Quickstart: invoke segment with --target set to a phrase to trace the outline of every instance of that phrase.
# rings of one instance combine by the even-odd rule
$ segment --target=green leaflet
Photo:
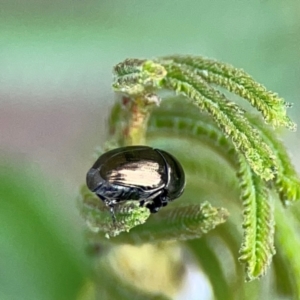
[[[300,180],[298,175],[291,161],[282,141],[279,140],[271,129],[266,126],[257,118],[249,115],[248,118],[252,125],[256,127],[260,132],[262,136],[271,148],[276,157],[278,170],[274,180],[274,185],[277,192],[281,200],[284,205],[296,201],[300,199]]]
[[[198,76],[190,72],[183,71],[176,66],[172,65],[168,69],[168,75],[166,79],[166,86],[171,87],[178,93],[183,95],[192,100],[194,104],[198,106],[202,110],[208,112],[222,130],[232,141],[236,149],[244,154],[249,163],[255,172],[265,180],[269,180],[273,178],[276,170],[276,165],[274,161],[274,156],[269,148],[261,138],[257,131],[251,127],[242,110],[235,104],[227,100],[224,95],[209,86]]]
[[[200,204],[183,206],[170,209],[165,209],[158,214],[152,215],[150,219],[145,223],[149,217],[150,213],[148,209],[144,207],[139,207],[138,201],[129,201],[115,207],[116,223],[114,224],[108,210],[98,198],[84,186],[81,188],[81,195],[79,201],[79,209],[91,232],[89,235],[90,242],[95,243],[102,242],[104,237],[113,237],[112,243],[123,243],[140,244],[152,242],[195,239],[200,237],[220,224],[225,222],[228,216],[228,212],[222,208],[217,208],[213,207],[207,202]],[[137,226],[144,223],[144,226]],[[120,234],[125,231],[127,234]]]
[[[191,205],[175,207],[176,208],[162,210],[159,214],[152,215],[146,223],[141,226],[136,226],[126,233],[122,233],[111,240],[112,243],[123,244],[129,244],[138,245],[151,242],[174,241],[182,241],[199,238],[204,234],[213,229],[218,225],[224,223],[228,217],[228,213],[225,209],[212,207],[209,203],[205,202],[197,205]],[[104,236],[94,233],[96,234],[89,234],[89,241],[92,243],[98,243]]]
[[[290,120],[290,119],[286,114],[286,108],[291,106],[281,98],[277,94],[267,90],[264,86],[255,81],[251,76],[242,70],[233,67],[233,66],[213,60],[201,57],[185,56],[167,56],[161,58],[162,61],[166,60],[169,64],[171,62],[180,64],[183,68],[187,68],[199,75],[208,83],[218,85],[230,91],[247,100],[256,108],[261,112],[266,122],[271,124],[275,127],[285,126],[291,130],[296,130],[296,124]]]
[[[240,156],[240,169],[239,173],[240,181],[240,186],[242,191],[243,211],[243,223],[244,235],[243,242],[241,247],[239,260],[246,264],[246,274],[249,281],[260,277],[265,274],[267,267],[271,264],[272,257],[275,253],[274,242],[274,218],[272,205],[270,201],[270,196],[266,186],[262,180],[251,170],[243,158]]]

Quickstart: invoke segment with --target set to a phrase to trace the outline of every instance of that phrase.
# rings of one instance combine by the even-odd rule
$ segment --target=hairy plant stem
[[[119,121],[115,124],[116,126],[112,131],[114,134],[114,138],[117,139],[119,145],[125,146],[136,145],[142,145],[146,144],[146,138],[147,126],[150,115],[152,111],[153,107],[159,104],[160,100],[156,95],[148,94],[142,94],[144,95],[132,96],[123,96],[121,101],[122,105],[122,109]]]

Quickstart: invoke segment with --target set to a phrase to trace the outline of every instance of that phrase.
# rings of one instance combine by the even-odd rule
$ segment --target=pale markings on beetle
[[[134,185],[149,187],[153,187],[157,186],[161,184],[161,177],[158,172],[159,168],[159,164],[157,162],[149,161],[143,161],[142,165],[138,162],[134,162],[126,163],[125,168],[124,167],[118,170],[113,170],[109,172],[108,181],[116,184],[131,185],[136,186]]]

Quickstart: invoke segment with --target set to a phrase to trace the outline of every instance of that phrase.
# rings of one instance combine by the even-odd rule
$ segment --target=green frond
[[[210,114],[211,116],[222,130],[232,141],[237,151],[243,153],[254,171],[262,178],[266,180],[273,179],[276,171],[276,167],[271,149],[268,146],[261,138],[259,134],[249,123],[245,117],[243,111],[235,104],[226,99],[226,97],[203,81],[200,76],[182,69],[174,65],[164,65],[168,73],[164,81],[164,85],[168,88],[173,90],[189,99],[202,110]]]
[[[296,124],[290,120],[290,119],[286,114],[286,110],[290,105],[287,103],[275,93],[269,91],[262,85],[257,82],[247,73],[230,65],[213,60],[201,57],[185,56],[173,56],[162,57],[161,60],[179,64],[183,67],[188,68],[192,71],[197,73],[200,76],[208,83],[218,85],[230,91],[247,100],[257,109],[261,112],[266,122],[269,123],[275,127],[284,126],[292,130],[296,130]]]
[[[274,180],[274,184],[277,192],[283,204],[296,201],[300,199],[300,180],[298,175],[284,146],[283,142],[278,139],[273,131],[264,124],[257,118],[249,116],[248,118],[252,125],[256,127],[260,132],[264,139],[268,144],[271,148],[276,157],[278,170]]]
[[[183,241],[198,238],[209,231],[213,229],[218,225],[224,223],[228,217],[228,213],[225,209],[212,207],[208,202],[196,205],[180,206],[170,209],[165,209],[156,214],[152,215],[143,226],[137,226],[126,233],[122,233],[111,240],[112,243],[124,244],[124,243],[136,245],[152,242],[171,241]],[[101,237],[97,234],[90,234],[88,239],[92,242],[98,242]]]
[[[244,208],[243,215],[243,222],[244,236],[242,245],[240,251],[240,261],[246,264],[246,268],[247,280],[252,280],[260,277],[265,274],[267,267],[271,264],[272,257],[275,253],[274,242],[274,220],[272,204],[270,202],[270,196],[264,182],[251,170],[244,159],[240,156],[240,169],[239,173],[240,179],[240,185],[242,192],[242,199]]]
[[[255,81],[246,73],[231,66],[201,57],[181,56],[170,56],[155,60],[128,59],[117,65],[114,70],[115,76],[113,86],[116,92],[127,95],[120,103],[114,107],[110,120],[110,131],[112,138],[106,147],[144,143],[160,148],[173,152],[184,167],[187,180],[187,188],[181,200],[175,201],[155,214],[150,214],[147,209],[139,207],[138,201],[131,201],[115,205],[116,220],[113,224],[109,211],[95,195],[83,187],[80,202],[81,214],[90,228],[87,237],[90,244],[112,250],[113,246],[123,244],[142,245],[140,244],[174,241],[185,241],[205,271],[211,282],[217,299],[241,299],[246,297],[253,299],[265,294],[259,289],[263,281],[257,281],[248,285],[242,284],[242,266],[234,258],[238,248],[240,231],[237,225],[241,203],[243,207],[243,237],[239,260],[245,265],[247,281],[254,280],[264,275],[275,253],[274,242],[274,215],[270,190],[274,184],[282,202],[295,201],[300,198],[300,189],[299,178],[282,143],[276,138],[273,131],[260,120],[253,118],[219,91],[218,87],[224,88],[247,100],[262,113],[265,122],[275,127],[284,126],[290,129],[295,129],[295,125],[286,115],[287,103],[282,99]],[[286,274],[290,269],[292,274],[286,281],[298,297],[300,294],[300,286],[297,280],[300,276],[300,265],[297,259],[299,236],[292,232],[296,222],[286,216],[281,218],[282,208],[276,209],[276,223],[278,234],[276,241],[278,252],[287,253],[287,258],[280,262]],[[166,89],[182,96],[168,100],[164,100],[159,108],[154,107],[160,103],[159,97],[153,94],[159,89]],[[125,290],[124,299],[131,299],[132,293],[128,287],[124,287],[124,291],[114,291],[111,285],[109,293],[120,298]],[[223,226],[219,226],[209,235],[205,234],[228,219],[228,211],[223,208],[217,208],[222,203],[231,212],[232,218]],[[111,282],[115,279],[109,275],[115,275],[109,269],[110,262],[100,270],[107,270]],[[200,204],[196,202],[204,199],[211,201],[216,208],[207,202]],[[214,151],[219,157],[206,158],[211,156],[210,150]],[[239,188],[241,192],[242,203],[237,201]],[[263,279],[271,282],[275,279],[270,276]],[[238,181],[231,181],[237,177],[234,171],[238,170]],[[234,266],[229,272],[228,263]],[[185,148],[191,148],[186,155]],[[254,286],[252,295],[250,285]],[[270,291],[266,285],[264,291]],[[129,140],[133,136],[138,138]]]

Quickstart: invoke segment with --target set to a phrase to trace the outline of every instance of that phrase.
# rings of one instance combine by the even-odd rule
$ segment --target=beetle
[[[129,200],[134,200],[139,201],[140,205],[148,208],[151,213],[155,213],[162,207],[167,205],[169,201],[176,199],[183,193],[185,186],[185,174],[181,165],[175,157],[166,151],[152,148],[148,146],[128,146],[111,150],[101,155],[94,164],[87,174],[86,181],[88,188],[93,192],[109,207],[112,214],[113,220],[115,220],[114,213],[114,206],[119,203]]]

